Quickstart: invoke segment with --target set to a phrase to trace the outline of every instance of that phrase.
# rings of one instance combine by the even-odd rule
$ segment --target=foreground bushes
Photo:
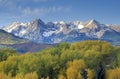
[[[120,79],[120,68],[115,68],[117,69],[111,69],[106,71],[106,79]]]
[[[118,47],[114,47],[108,43],[106,42],[101,41],[97,40],[99,41],[89,41],[79,42],[71,44],[65,43],[60,44],[55,47],[46,49],[40,52],[29,54],[31,53],[21,54],[23,55],[12,53],[11,54],[9,49],[7,52],[7,54],[3,50],[1,55],[2,59],[0,62],[0,79],[5,79],[3,78],[10,79],[81,79],[81,73],[80,75],[81,70],[86,69],[88,73],[88,75],[87,75],[89,79],[95,79],[96,75],[96,72],[98,65],[99,62],[102,61],[106,64],[104,65],[109,65],[109,67],[106,67],[106,79],[118,79],[117,74],[119,74],[120,70],[119,71],[120,65],[120,48]],[[111,77],[111,73],[110,73],[111,71],[114,76]],[[118,68],[116,73],[115,74],[116,68]],[[3,58],[6,57],[5,59]]]
[[[25,75],[24,75],[20,73],[13,77],[9,74],[10,75],[5,75],[4,73],[0,73],[0,79],[38,79],[38,76],[36,72],[32,72],[34,73],[29,73]]]

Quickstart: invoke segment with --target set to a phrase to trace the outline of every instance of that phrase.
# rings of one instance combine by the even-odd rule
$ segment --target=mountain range
[[[61,21],[57,22],[50,22],[46,23],[44,22],[40,19],[36,19],[30,22],[25,23],[19,22],[15,22],[9,25],[2,27],[1,29],[6,31],[7,32],[19,37],[22,38],[26,39],[33,42],[39,43],[54,44],[64,42],[70,42],[70,43],[78,41],[89,40],[102,40],[107,41],[115,45],[120,45],[120,26],[118,25],[110,24],[112,25],[104,24],[103,24],[95,20],[92,20],[85,22],[78,21],[68,22]]]

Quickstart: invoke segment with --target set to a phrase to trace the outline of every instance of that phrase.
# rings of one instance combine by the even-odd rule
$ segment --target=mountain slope
[[[0,44],[9,44],[22,43],[27,42],[27,40],[25,40],[14,35],[6,32],[5,31],[0,29]]]
[[[86,22],[75,21],[67,23],[63,21],[57,22],[51,22],[45,23],[41,20],[40,19],[36,19],[36,20],[26,23],[22,23],[16,22],[10,25],[3,27],[2,29],[17,36],[28,39],[28,40],[38,43],[44,43],[51,44],[63,42],[72,42],[86,40],[92,39],[92,40],[96,39],[100,39],[111,42],[119,42],[120,38],[120,33],[119,31],[114,29],[115,25],[112,29],[111,27],[104,24],[102,24],[99,22],[95,20],[91,20]]]
[[[109,26],[110,28],[118,32],[120,32],[120,25],[113,25],[113,24]]]

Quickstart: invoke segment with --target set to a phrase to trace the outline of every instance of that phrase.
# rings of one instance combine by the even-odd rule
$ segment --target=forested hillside
[[[30,54],[31,53],[21,54],[17,54],[14,50],[4,49],[0,50],[0,79],[82,79],[81,71],[85,69],[87,71],[87,75],[88,79],[96,79],[98,71],[99,64],[101,61],[104,66],[105,71],[104,75],[105,74],[104,78],[107,79],[120,79],[120,47],[116,47],[106,42],[98,40],[94,41],[91,41],[87,40],[89,41],[77,42],[71,44],[67,43],[62,43],[54,47],[50,48],[48,48],[39,52],[34,53]]]

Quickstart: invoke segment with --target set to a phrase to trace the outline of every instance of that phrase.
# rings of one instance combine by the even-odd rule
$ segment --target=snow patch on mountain
[[[84,25],[79,24],[78,27],[78,29],[83,29],[84,27]]]
[[[67,24],[63,21],[58,22],[61,24]]]
[[[48,37],[55,33],[57,31],[49,31],[47,32],[43,32],[43,36],[46,37]]]

